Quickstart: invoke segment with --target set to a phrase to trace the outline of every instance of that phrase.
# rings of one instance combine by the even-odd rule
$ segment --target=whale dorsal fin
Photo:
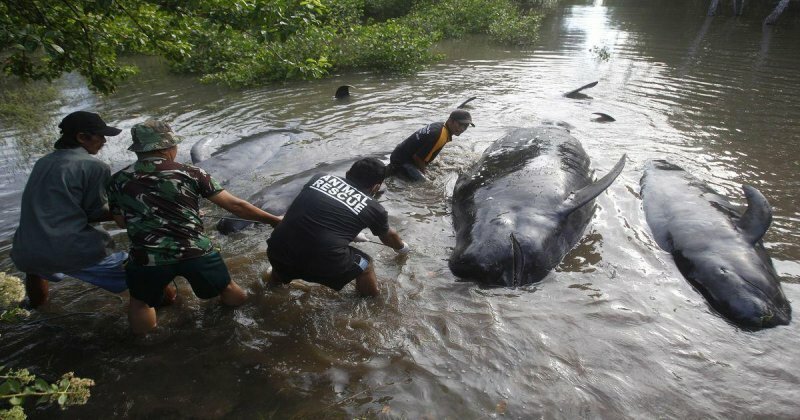
[[[749,185],[741,185],[747,201],[747,209],[739,220],[737,224],[742,234],[748,242],[754,243],[761,239],[766,232],[771,223],[772,215],[772,210],[766,198],[756,188]]]
[[[587,203],[591,201],[611,185],[621,172],[624,167],[626,159],[626,155],[624,153],[612,170],[600,179],[589,185],[579,190],[572,193],[561,205],[558,211],[562,216],[566,216]]]

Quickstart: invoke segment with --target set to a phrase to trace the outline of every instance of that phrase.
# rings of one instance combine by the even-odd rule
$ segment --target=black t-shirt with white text
[[[358,233],[368,227],[375,236],[382,236],[388,232],[388,213],[378,202],[342,178],[332,175],[319,174],[312,177],[294,200],[286,212],[281,223],[276,227],[267,242],[270,249],[270,257],[314,275],[329,275],[347,270],[351,262],[349,245]]]

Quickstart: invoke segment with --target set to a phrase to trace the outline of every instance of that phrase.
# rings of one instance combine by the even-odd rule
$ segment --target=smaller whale
[[[641,190],[646,220],[658,245],[673,256],[677,267],[683,275],[706,299],[712,308],[736,325],[751,329],[756,329],[788,324],[791,319],[791,307],[784,294],[772,262],[763,245],[762,238],[771,223],[772,211],[765,197],[754,186],[742,185],[747,203],[745,211],[733,206],[726,197],[719,195],[708,186],[679,167],[663,160],[647,162],[641,182]]]
[[[560,126],[515,129],[491,145],[471,170],[459,176],[453,195],[453,221],[456,234],[456,244],[449,260],[450,271],[462,279],[475,280],[484,284],[514,287],[537,282],[546,276],[579,241],[594,212],[594,199],[610,186],[623,169],[626,157],[622,156],[611,171],[599,180],[593,182],[589,158],[578,140]]]
[[[320,164],[313,168],[286,177],[272,183],[249,197],[248,201],[267,212],[277,215],[283,215],[304,186],[312,176],[319,173],[338,174],[344,174],[360,156],[329,163]],[[216,225],[217,230],[222,234],[226,235],[238,232],[256,223],[254,222],[232,218],[222,218]],[[380,158],[386,155],[374,156]]]

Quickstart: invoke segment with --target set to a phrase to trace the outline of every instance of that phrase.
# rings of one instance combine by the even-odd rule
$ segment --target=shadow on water
[[[726,195],[738,198],[740,183],[756,185],[774,206],[774,222],[765,239],[790,301],[800,302],[800,192],[795,154],[800,134],[800,56],[796,55],[800,28],[795,14],[788,14],[766,37],[756,12],[738,17],[722,14],[707,21],[705,1],[569,1],[544,23],[539,42],[531,49],[500,48],[479,37],[442,44],[449,57],[412,77],[358,74],[237,91],[197,84],[195,80],[168,74],[156,60],[145,59],[143,73],[110,98],[93,98],[77,80],[64,82],[69,104],[54,115],[89,106],[125,131],[98,155],[117,169],[131,162],[129,127],[151,116],[167,119],[185,139],[177,160],[188,163],[192,144],[211,137],[216,145],[231,144],[269,130],[301,130],[303,135],[289,139],[267,160],[240,182],[243,192],[258,191],[266,185],[324,162],[387,151],[425,123],[444,120],[452,107],[475,95],[469,107],[476,125],[446,147],[431,167],[432,181],[418,185],[390,179],[382,202],[390,213],[390,222],[414,249],[408,258],[398,258],[390,249],[374,244],[358,245],[374,257],[383,294],[376,300],[359,299],[350,285],[340,294],[303,282],[281,290],[263,289],[267,227],[250,228],[230,236],[213,235],[236,280],[250,292],[250,302],[234,310],[196,299],[181,279],[179,304],[159,311],[160,331],[145,339],[134,339],[126,333],[125,296],[118,298],[70,280],[54,285],[52,306],[22,326],[0,325],[0,363],[55,377],[68,370],[97,381],[88,404],[61,412],[55,407],[29,410],[31,418],[148,417],[177,418],[468,418],[502,416],[513,418],[796,417],[800,395],[798,323],[758,332],[744,332],[725,322],[683,278],[668,255],[657,247],[643,218],[638,182],[647,159],[668,158]],[[565,121],[586,150],[596,174],[607,173],[623,152],[629,163],[615,183],[596,199],[597,210],[580,244],[540,283],[521,289],[482,289],[473,283],[456,281],[446,262],[455,243],[449,204],[455,181],[507,127],[525,127],[548,121]],[[7,255],[20,187],[4,187],[2,269],[14,271]],[[595,79],[590,98],[570,100],[562,94]],[[356,87],[347,101],[335,102],[331,93],[345,83]],[[591,121],[594,111],[612,115],[617,121],[603,125]],[[606,47],[610,58],[602,61],[591,49]],[[127,241],[117,232],[117,247],[124,247]]]

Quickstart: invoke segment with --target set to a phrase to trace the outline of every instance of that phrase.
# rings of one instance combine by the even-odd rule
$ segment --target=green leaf
[[[6,395],[12,393],[10,385],[8,381],[6,381],[1,384],[0,385],[0,395]]]
[[[13,393],[19,393],[21,389],[21,385],[19,380],[14,378],[9,378],[7,382],[9,386],[9,390]]]
[[[23,398],[19,397],[14,397],[9,399],[9,403],[13,406],[21,405],[23,402],[24,401]]]
[[[38,391],[41,392],[46,392],[49,388],[50,387],[48,383],[44,380],[40,378],[37,378],[34,384],[33,388]]]
[[[64,49],[60,46],[56,44],[51,43],[50,45],[49,43],[50,48],[59,54],[64,54]]]
[[[64,406],[66,404],[67,400],[67,394],[63,393],[65,394],[61,394],[58,398],[58,403],[60,406]]]

